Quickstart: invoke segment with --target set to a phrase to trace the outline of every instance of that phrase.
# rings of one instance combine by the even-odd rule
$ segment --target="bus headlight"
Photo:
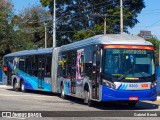
[[[104,79],[102,81],[103,86],[104,85],[105,85],[110,88],[116,89],[116,85],[115,84]]]
[[[151,82],[151,88],[156,87],[157,86],[157,82],[153,82],[152,84]]]

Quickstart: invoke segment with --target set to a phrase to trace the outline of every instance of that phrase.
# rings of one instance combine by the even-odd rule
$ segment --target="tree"
[[[61,1],[57,1],[57,12],[57,39],[58,45],[60,45],[64,44],[71,40],[76,40],[80,38],[82,39],[88,37],[92,36],[96,34],[103,34],[103,25],[104,19],[101,17],[97,17],[96,13],[101,14],[106,14],[111,15],[106,18],[107,26],[107,32],[108,34],[113,33],[119,33],[120,29],[120,0],[59,0]],[[127,0],[123,1],[124,8],[123,6],[124,13],[124,31],[127,32],[129,27],[132,28],[138,23],[137,17],[138,15],[145,6],[144,4],[144,0]],[[53,0],[40,0],[43,6],[48,6],[52,15],[53,12]],[[67,42],[64,42],[63,38],[68,38],[64,40],[67,41]],[[89,36],[88,34],[89,30],[91,32]],[[84,37],[82,37],[82,33],[84,33]]]
[[[152,43],[155,49],[155,61],[157,67],[159,64],[159,56],[160,52],[159,54],[159,49],[160,41],[155,37],[153,37],[148,41]]]
[[[23,49],[28,49],[35,48],[44,47],[44,25],[45,21],[49,28],[51,22],[50,21],[51,17],[50,13],[45,10],[45,9],[38,5],[39,6],[34,6],[26,8],[23,10],[22,11],[19,15],[15,15],[12,21],[14,24],[16,29],[15,34],[15,38],[19,40],[19,41],[22,40],[19,44],[15,44],[18,45],[15,47]],[[51,34],[50,37],[48,38],[51,38]],[[52,40],[50,39],[49,39],[50,41]],[[50,46],[52,45],[47,45]],[[25,43],[22,43],[23,42]]]
[[[27,49],[31,49],[35,48],[44,47],[44,22],[48,21],[48,28],[51,24],[50,19],[52,18],[51,17],[50,13],[40,6],[34,6],[27,8],[26,8],[18,15],[14,15],[12,11],[13,6],[11,2],[6,0],[1,0],[0,3],[0,67],[1,65],[3,56],[9,53],[21,50]],[[51,32],[49,30],[48,35],[49,40],[48,43],[49,43],[48,46],[52,46],[51,42],[52,40]]]
[[[13,4],[12,6],[11,2],[5,0],[1,0],[0,3],[0,67],[2,63],[2,59],[4,55],[11,52],[12,50],[12,41],[13,31],[13,27],[11,23],[12,12]]]

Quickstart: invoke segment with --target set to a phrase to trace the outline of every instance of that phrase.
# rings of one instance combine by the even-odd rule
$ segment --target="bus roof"
[[[81,41],[75,42],[70,44],[64,45],[60,47],[60,51],[65,51],[74,49],[81,48],[85,46],[96,44],[115,44],[132,45],[151,45],[153,44],[140,37],[126,34],[108,34],[106,35],[97,35],[86,39]],[[53,48],[40,48],[42,49],[27,50],[11,53],[4,56],[4,57],[8,57],[23,56],[31,55],[46,54],[52,53]]]
[[[81,41],[76,42],[66,45],[64,45],[60,47],[60,51],[65,51],[73,49],[79,48],[90,45],[95,44],[116,44],[131,45],[151,45],[153,44],[140,37],[126,34],[125,33],[123,34],[114,34],[98,35],[94,36]]]
[[[4,56],[5,57],[9,57],[22,56],[35,55],[44,54],[48,54],[52,53],[53,48],[39,48],[41,49],[27,50],[16,52],[11,53]]]

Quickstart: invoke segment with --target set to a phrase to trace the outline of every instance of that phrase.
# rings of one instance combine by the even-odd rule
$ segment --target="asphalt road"
[[[130,107],[126,104],[122,103],[111,102],[103,103],[97,103],[96,106],[92,107],[88,107],[87,105],[83,103],[83,100],[74,98],[73,97],[69,97],[65,100],[61,99],[58,94],[56,94],[44,92],[27,91],[27,93],[17,92],[13,91],[12,89],[8,87],[4,87],[0,86],[0,111],[97,111],[97,112],[102,111],[102,112],[106,111],[110,112],[112,111],[114,112],[110,114],[111,117],[113,113],[114,120],[115,119],[119,119],[115,117],[115,112],[119,113],[120,112],[136,111],[140,111],[138,112],[145,111],[160,111],[160,107],[154,103],[140,102],[137,103],[136,107]],[[125,116],[124,120],[127,119],[131,119],[131,120],[135,117],[127,118]],[[59,118],[53,118],[56,119],[65,119],[63,118],[57,117]],[[145,119],[143,118],[145,117],[141,117],[141,120]],[[78,119],[82,119],[82,117],[80,118],[75,118]],[[98,118],[99,119],[105,119],[103,118]],[[92,119],[88,117],[87,119]],[[97,118],[95,118],[95,116],[92,120]],[[66,120],[70,118],[65,118]],[[4,118],[2,119],[6,119],[8,118]],[[156,119],[158,120],[158,118],[154,118]],[[94,112],[93,113],[90,114],[94,114]],[[112,119],[112,118],[113,117],[109,118]],[[50,119],[52,118],[47,118]]]

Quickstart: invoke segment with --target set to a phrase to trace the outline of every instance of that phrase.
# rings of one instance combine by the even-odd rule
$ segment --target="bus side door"
[[[38,58],[38,88],[43,89],[44,88],[43,84],[44,80],[45,68],[45,58]]]

